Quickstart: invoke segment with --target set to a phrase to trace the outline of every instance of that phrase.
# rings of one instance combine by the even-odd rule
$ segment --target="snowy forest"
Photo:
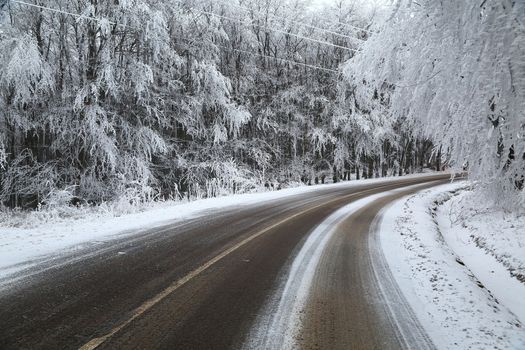
[[[323,4],[300,0],[112,0],[4,0],[0,4],[0,204],[6,208],[37,208],[54,203],[92,205],[118,200],[140,203],[156,200],[209,197],[268,188],[274,189],[299,183],[312,184],[412,173],[426,168],[467,170],[472,178],[499,205],[514,209],[525,207],[524,177],[525,171],[525,6],[523,0],[480,1],[381,1],[339,0]]]

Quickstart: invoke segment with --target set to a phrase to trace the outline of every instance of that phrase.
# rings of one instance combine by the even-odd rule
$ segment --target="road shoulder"
[[[450,192],[457,190],[465,184],[452,184],[442,186],[400,199],[383,212],[379,227],[379,242],[394,278],[417,316],[438,349],[463,348],[481,348],[516,349],[525,347],[525,334],[522,324],[516,315],[499,301],[496,295],[480,281],[479,264],[488,264],[492,256],[485,254],[487,258],[470,260],[468,265],[461,257],[467,255],[464,251],[458,254],[455,247],[448,244],[449,232],[443,232],[445,219],[448,214],[446,211],[436,212],[436,208]]]

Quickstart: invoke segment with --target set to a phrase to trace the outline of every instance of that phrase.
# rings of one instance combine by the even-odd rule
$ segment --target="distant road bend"
[[[376,219],[383,208],[400,197],[450,181],[449,173],[343,186],[330,186],[306,193],[248,206],[231,208],[203,217],[188,220],[139,234],[130,239],[110,242],[88,248],[82,259],[74,256],[63,256],[15,285],[0,289],[0,349],[272,349],[293,348],[316,349],[425,349],[433,346],[394,282],[374,237]]]

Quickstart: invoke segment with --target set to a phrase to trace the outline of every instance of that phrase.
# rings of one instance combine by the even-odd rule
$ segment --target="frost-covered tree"
[[[471,176],[487,189],[492,198],[511,207],[524,202],[523,184],[525,171],[525,61],[525,4],[521,1],[508,0],[495,2],[487,1],[397,1],[391,16],[362,47],[362,51],[345,66],[345,78],[356,88],[355,99],[359,101],[374,101],[374,95],[385,94],[389,100],[384,116],[392,122],[400,123],[415,136],[427,137],[434,141],[436,154],[442,150],[442,155],[448,155],[456,168],[467,167]]]
[[[361,0],[342,0],[312,10],[308,1],[143,0],[105,1],[98,0],[28,1],[24,3],[12,2],[1,10],[4,16],[0,26],[0,201],[3,205],[30,207],[55,202],[54,196],[67,197],[74,203],[97,203],[113,200],[135,203],[160,198],[200,197],[247,191],[259,186],[279,186],[292,182],[312,183],[350,178],[350,172],[366,168],[364,176],[378,176],[380,166],[393,170],[398,153],[388,151],[393,147],[406,148],[396,137],[395,123],[387,123],[379,118],[379,112],[346,115],[339,71],[340,64],[349,59],[372,34],[370,27],[375,11],[362,11]]]

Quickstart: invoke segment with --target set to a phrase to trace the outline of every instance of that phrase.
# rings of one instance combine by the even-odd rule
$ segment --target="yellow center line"
[[[132,322],[172,293],[203,272],[227,256],[258,237],[275,228],[306,213],[331,203],[337,201],[368,192],[376,190],[380,188],[401,184],[400,188],[409,184],[404,183],[393,183],[376,187],[369,189],[356,192],[322,203],[290,216],[272,225],[267,227],[251,236],[246,238],[240,242],[222,252],[204,264],[188,273],[188,274],[176,281],[154,297],[148,300],[134,310],[132,314],[126,321],[115,327],[108,333],[100,337],[94,338],[79,348],[81,350],[91,350],[95,349]]]

